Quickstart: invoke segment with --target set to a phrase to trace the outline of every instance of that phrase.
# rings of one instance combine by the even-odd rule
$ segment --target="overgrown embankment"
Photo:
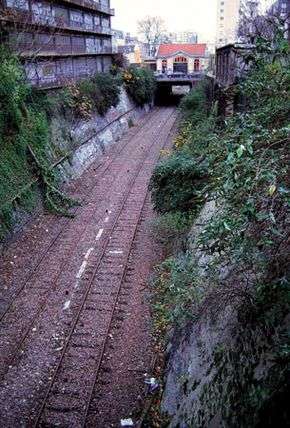
[[[154,77],[149,71],[132,68],[126,70],[114,69],[114,73],[97,74],[88,79],[54,92],[47,93],[34,90],[26,83],[19,60],[2,48],[0,52],[0,198],[0,243],[27,212],[33,210],[41,193],[47,209],[60,214],[69,215],[69,209],[74,202],[65,196],[60,190],[63,175],[61,169],[55,167],[61,161],[72,161],[74,152],[90,140],[91,146],[79,154],[83,165],[87,165],[85,157],[93,156],[100,146],[103,151],[103,140],[94,138],[102,127],[106,128],[110,121],[114,121],[119,109],[122,116],[127,105],[135,107],[144,105],[151,102],[154,94]],[[121,135],[121,129],[116,131],[116,136]],[[108,138],[115,138],[110,131]],[[126,125],[130,126],[131,115]],[[122,128],[122,118],[120,124],[115,125]],[[105,117],[111,112],[111,117]],[[123,88],[127,91],[128,97]]]
[[[290,344],[289,337],[289,202],[290,76],[288,43],[278,33],[271,45],[261,40],[254,51],[251,71],[237,89],[247,100],[247,107],[222,124],[213,105],[209,115],[203,86],[187,96],[181,106],[184,116],[184,122],[174,150],[157,167],[151,181],[152,198],[156,209],[161,215],[154,227],[155,231],[167,246],[170,256],[157,270],[153,296],[157,332],[168,350],[167,370],[162,405],[162,411],[170,416],[169,427],[260,427],[289,426],[289,407],[286,403],[290,388],[289,381]]]

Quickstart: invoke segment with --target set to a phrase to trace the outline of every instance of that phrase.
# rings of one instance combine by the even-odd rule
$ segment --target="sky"
[[[199,42],[207,42],[214,41],[216,28],[216,20],[217,0],[126,0],[111,0],[111,7],[115,8],[116,14],[112,22],[112,28],[137,34],[137,22],[147,15],[156,16],[161,16],[164,20],[168,31],[172,32],[188,30],[195,31],[199,34]],[[272,0],[261,0],[270,4]]]

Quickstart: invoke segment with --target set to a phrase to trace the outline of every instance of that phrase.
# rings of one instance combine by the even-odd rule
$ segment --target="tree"
[[[148,45],[149,55],[155,54],[155,49],[158,44],[161,43],[165,33],[165,25],[164,20],[160,17],[152,16],[148,16],[138,22],[138,32],[142,37],[147,44]]]
[[[239,27],[238,32],[239,40],[245,43],[255,44],[257,40],[262,38],[270,42],[274,37],[275,32],[278,28],[284,32],[286,39],[289,31],[289,22],[290,16],[287,10],[283,11],[282,6],[282,2],[278,2],[268,9],[265,14],[261,14],[260,10],[261,2],[260,0],[242,0],[241,2]]]
[[[240,17],[238,33],[239,38],[242,42],[254,44],[258,31],[258,29],[262,23],[262,18],[259,14],[259,6],[260,2],[258,1],[246,0],[242,0],[240,4]]]

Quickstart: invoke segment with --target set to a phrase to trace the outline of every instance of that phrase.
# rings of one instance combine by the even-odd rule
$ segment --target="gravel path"
[[[78,208],[74,219],[66,219],[49,215],[41,215],[11,244],[0,261],[0,414],[1,426],[9,428],[42,426],[49,427],[119,427],[121,419],[129,416],[138,406],[144,390],[144,375],[150,368],[151,355],[150,316],[146,297],[146,288],[152,267],[159,254],[150,239],[147,223],[153,215],[147,190],[151,174],[161,149],[170,144],[177,113],[173,108],[154,109],[117,144],[98,164],[94,164],[83,176],[70,187],[69,192],[83,201],[82,206]]]

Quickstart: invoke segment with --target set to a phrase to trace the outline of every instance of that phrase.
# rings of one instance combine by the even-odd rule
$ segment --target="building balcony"
[[[76,76],[70,75],[72,76],[56,76],[45,78],[36,77],[28,79],[30,84],[35,87],[37,87],[40,89],[53,89],[60,88],[66,86],[68,86],[76,82],[76,81],[80,81],[88,78],[92,76],[93,72],[86,71]]]
[[[25,27],[29,25],[36,27],[42,26],[40,27],[60,29],[73,32],[78,32],[92,34],[99,34],[108,36],[112,36],[112,32],[111,28],[98,25],[93,25],[91,26],[84,22],[69,21],[62,18],[46,16],[37,15],[33,13],[25,12],[15,12],[11,17],[11,22],[12,20],[14,25],[15,23]],[[0,16],[0,20],[8,21],[9,23],[10,19],[9,17],[1,18]]]
[[[63,3],[74,5],[83,8],[100,12],[108,15],[113,16],[115,15],[115,10],[111,8],[105,6],[95,0],[62,0]]]
[[[93,56],[102,55],[112,55],[112,47],[105,46],[101,47],[90,48],[82,46],[58,45],[47,45],[32,43],[18,43],[16,52],[23,58],[40,58],[63,57]],[[15,46],[12,45],[11,47],[15,52]]]

